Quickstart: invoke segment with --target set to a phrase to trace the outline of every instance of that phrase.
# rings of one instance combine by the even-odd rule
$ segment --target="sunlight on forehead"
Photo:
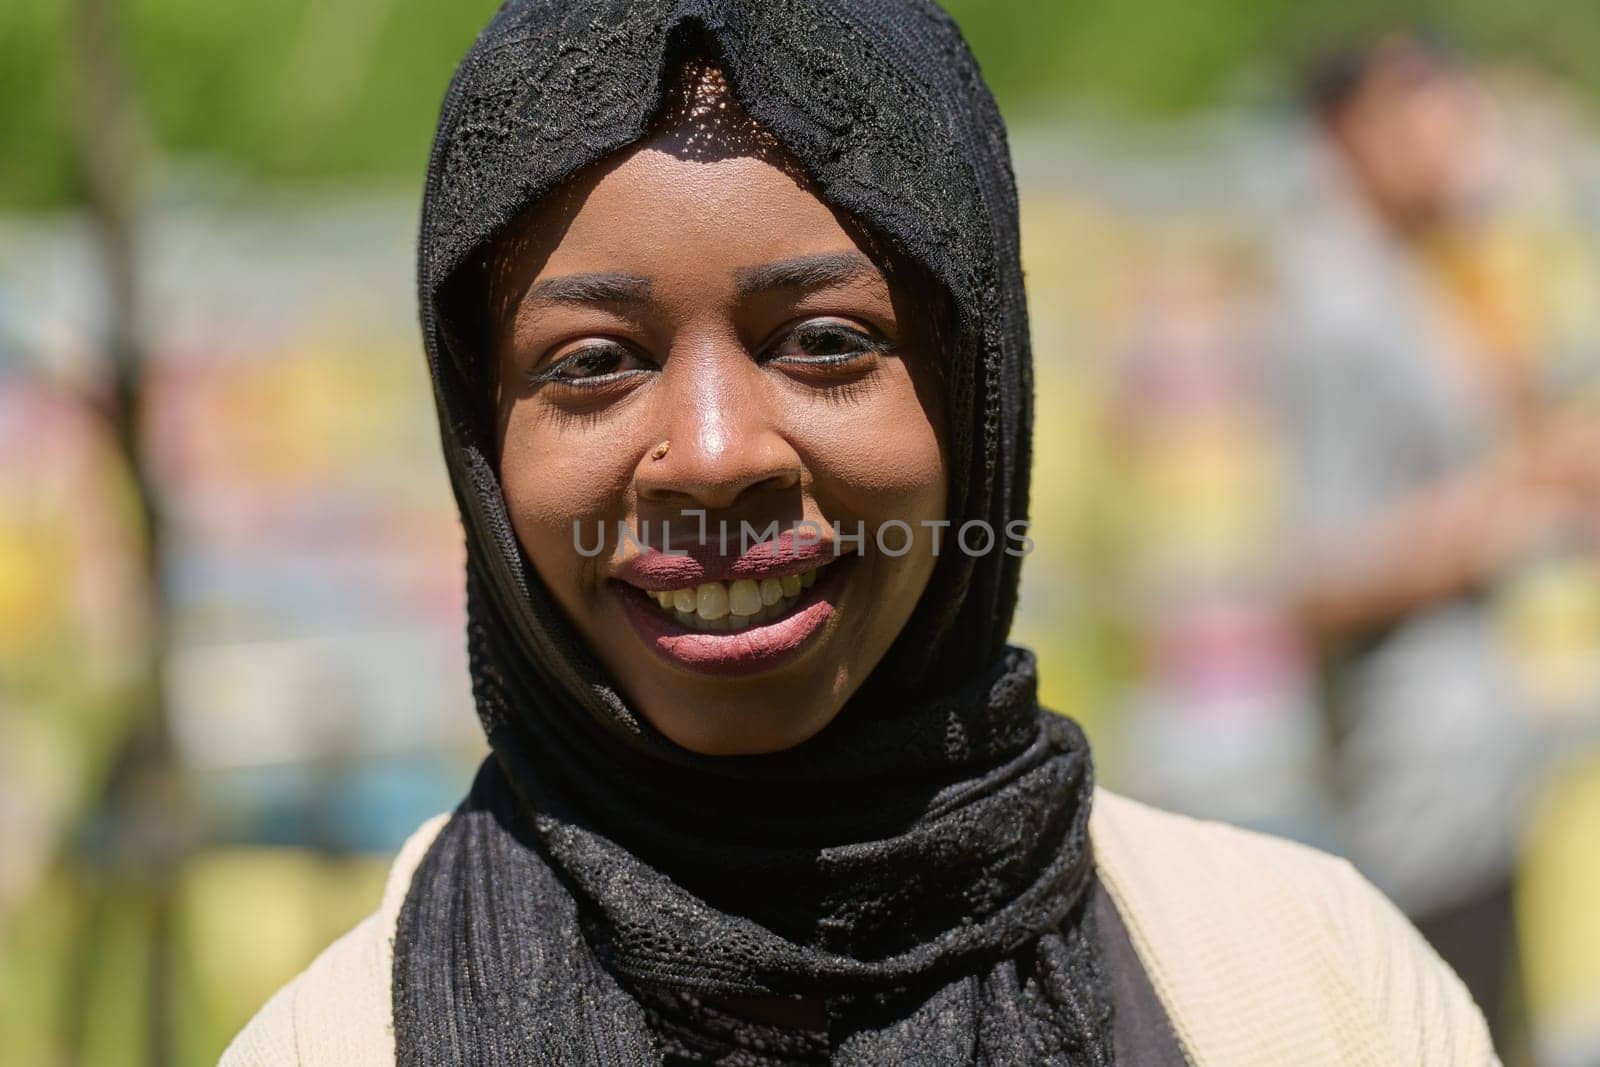
[[[664,107],[648,141],[650,146],[687,160],[712,162],[744,155],[769,162],[794,175],[801,173],[798,165],[771,133],[757,123],[736,99],[721,69],[703,58],[686,62],[667,92]]]

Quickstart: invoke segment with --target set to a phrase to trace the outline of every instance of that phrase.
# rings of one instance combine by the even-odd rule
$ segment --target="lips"
[[[653,592],[673,591],[713,582],[731,583],[746,578],[759,582],[765,579],[780,579],[786,575],[799,575],[833,562],[837,557],[834,542],[802,537],[790,529],[771,539],[750,544],[735,556],[716,543],[696,542],[673,546],[670,552],[650,551],[640,552],[618,563],[612,576],[640,589]]]
[[[670,664],[699,674],[742,675],[772,669],[803,653],[836,615],[838,598],[857,556],[830,558],[824,563],[814,557],[809,568],[797,571],[794,557],[768,558],[764,567],[746,557],[739,561],[746,572],[766,570],[768,575],[644,589],[625,581],[613,580],[612,586],[641,639]],[[681,557],[673,558],[675,572],[685,574]]]

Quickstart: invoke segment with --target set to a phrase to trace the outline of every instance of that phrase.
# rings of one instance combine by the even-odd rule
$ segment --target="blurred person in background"
[[[1549,748],[1560,741],[1549,705],[1527,680],[1501,611],[1533,563],[1557,553],[1592,559],[1600,493],[1600,425],[1589,414],[1558,408],[1541,394],[1535,338],[1517,327],[1514,292],[1474,283],[1475,228],[1481,220],[1493,129],[1486,100],[1470,69],[1445,46],[1419,35],[1396,34],[1332,57],[1317,68],[1309,84],[1318,142],[1311,180],[1297,206],[1281,256],[1281,371],[1284,426],[1291,456],[1295,599],[1320,641],[1335,749],[1334,778],[1340,847],[1395,900],[1463,977],[1505,1046],[1519,1024],[1506,1019],[1517,1004],[1513,878],[1520,830]],[[1594,687],[1577,686],[1561,698],[1592,710],[1600,700]]]

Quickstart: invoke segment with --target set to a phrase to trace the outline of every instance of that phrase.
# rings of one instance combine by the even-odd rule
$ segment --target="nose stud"
[[[653,449],[651,453],[652,460],[660,460],[665,457],[670,447],[670,440],[664,440]]]

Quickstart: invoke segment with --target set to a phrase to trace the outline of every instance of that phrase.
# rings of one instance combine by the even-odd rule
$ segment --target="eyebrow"
[[[736,290],[739,297],[744,298],[762,291],[779,288],[796,288],[813,289],[846,283],[880,275],[871,259],[856,251],[842,251],[808,256],[740,269],[735,272]]]
[[[648,298],[652,283],[648,277],[618,273],[594,272],[568,275],[544,279],[531,286],[526,295],[526,301],[547,304],[587,305],[600,303],[623,304],[643,303]]]

